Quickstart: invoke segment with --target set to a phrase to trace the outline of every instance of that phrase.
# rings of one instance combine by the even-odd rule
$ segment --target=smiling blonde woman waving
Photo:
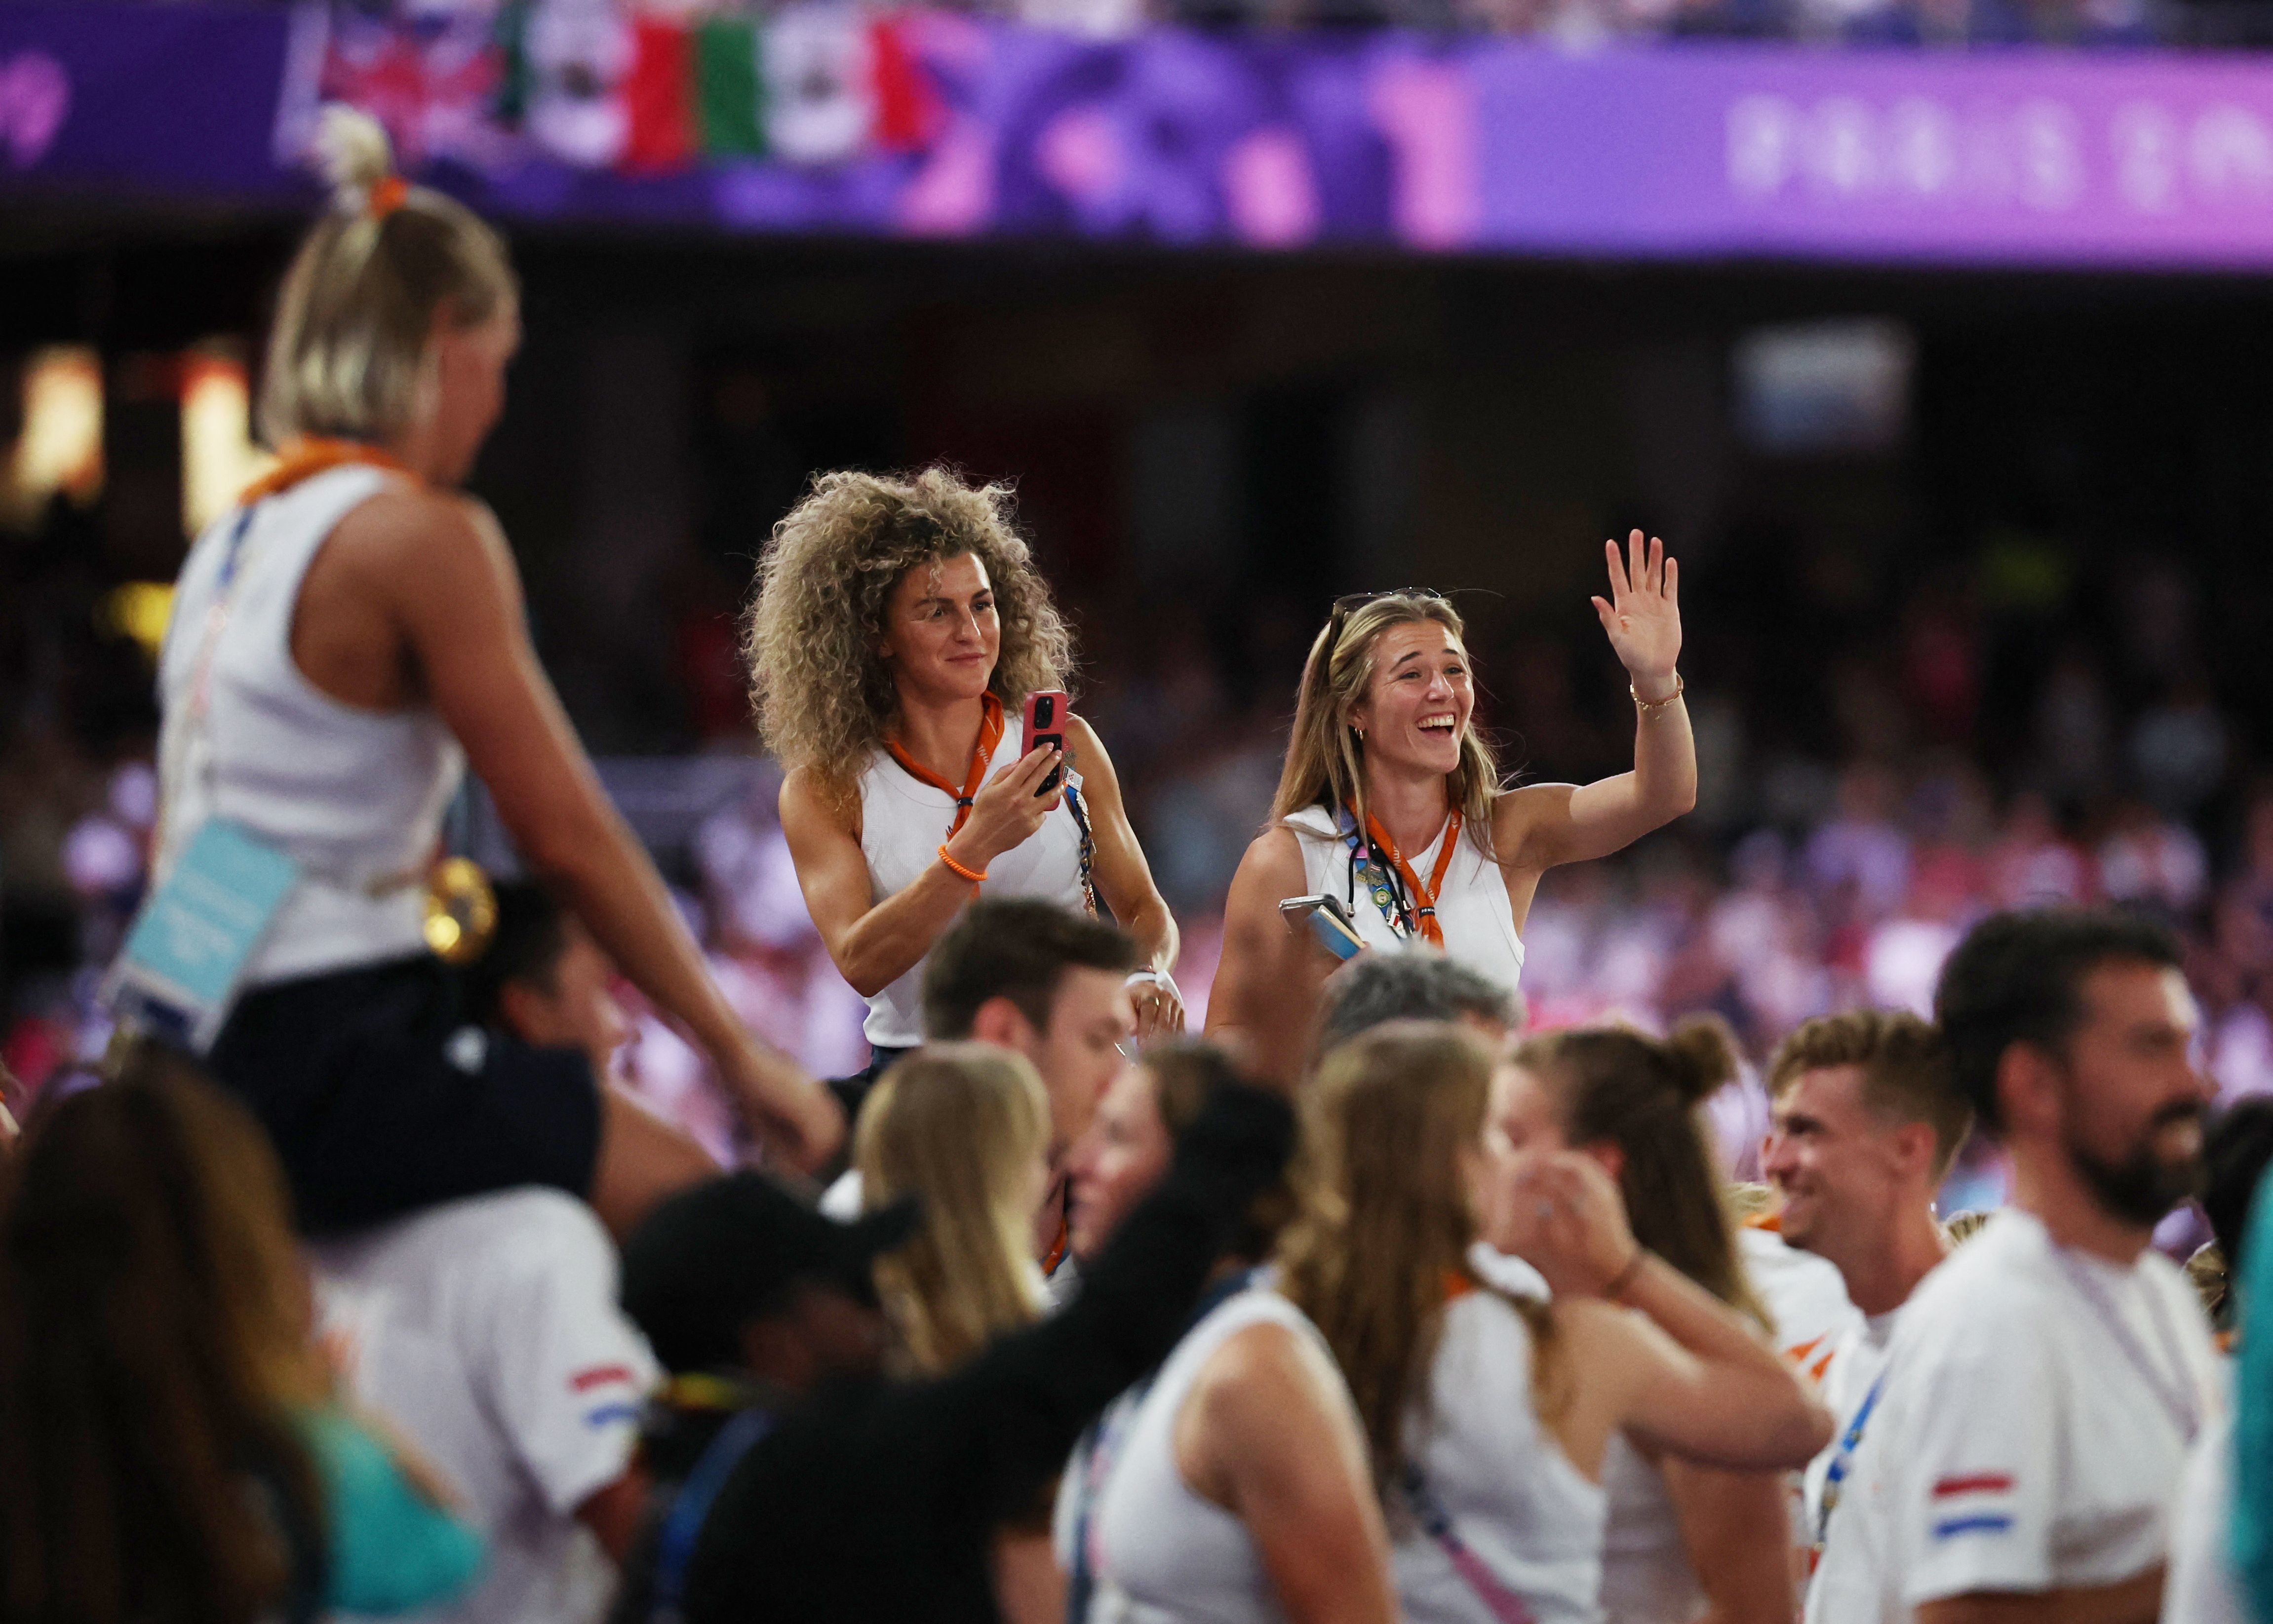
[[[1144,966],[1129,980],[1140,1035],[1181,1029],[1183,1011],[1170,972],[1178,933],[1130,827],[1111,761],[1085,721],[1065,717],[1066,752],[1023,751],[1019,715],[1028,694],[1066,686],[1071,639],[1009,516],[1006,489],[970,485],[935,468],[899,480],[844,471],[824,475],[777,527],[761,561],[746,640],[761,735],[788,772],[779,798],[783,824],[807,907],[839,971],[869,1003],[865,1029],[880,1068],[922,1040],[920,971],[933,947],[975,895],[1036,896],[1078,909],[1101,903],[1138,943]]]
[[[1545,869],[1609,855],[1692,808],[1696,796],[1695,749],[1676,667],[1681,644],[1677,568],[1660,543],[1634,531],[1625,550],[1606,543],[1611,596],[1592,602],[1630,680],[1638,715],[1634,770],[1590,784],[1504,785],[1492,749],[1474,726],[1474,686],[1458,612],[1439,595],[1420,588],[1341,598],[1306,663],[1290,746],[1268,827],[1245,854],[1228,894],[1223,956],[1209,1007],[1209,1033],[1232,1040],[1263,1023],[1258,1011],[1287,996],[1314,1001],[1334,961],[1308,932],[1290,929],[1279,910],[1282,900],[1321,894],[1340,900],[1366,949],[1392,951],[1424,942],[1513,990],[1523,969],[1522,927]]]

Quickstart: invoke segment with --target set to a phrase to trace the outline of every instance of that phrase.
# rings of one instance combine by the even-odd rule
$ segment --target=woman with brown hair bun
[[[1504,784],[1493,750],[1474,724],[1475,692],[1460,616],[1441,595],[1423,588],[1357,595],[1338,600],[1306,662],[1288,752],[1267,827],[1242,857],[1227,905],[1223,957],[1209,1006],[1209,1034],[1248,1031],[1262,1022],[1261,1006],[1292,998],[1313,1004],[1335,957],[1280,916],[1280,903],[1299,897],[1329,895],[1343,906],[1363,948],[1387,952],[1425,942],[1514,992],[1523,968],[1522,931],[1540,879],[1548,867],[1607,856],[1691,809],[1696,797],[1696,755],[1676,665],[1682,645],[1677,567],[1659,543],[1634,531],[1624,551],[1606,543],[1611,596],[1592,602],[1630,680],[1638,718],[1633,771],[1590,784]]]
[[[1392,1022],[1329,1054],[1317,1078],[1310,1144],[1317,1187],[1281,1247],[1282,1289],[1332,1346],[1365,1427],[1374,1478],[1396,1537],[1397,1584],[1407,1619],[1480,1624],[1527,1615],[1546,1624],[1595,1620],[1607,1505],[1602,1480],[1611,1440],[1624,1430],[1657,1450],[1734,1467],[1799,1466],[1827,1440],[1830,1419],[1740,1316],[1636,1241],[1608,1173],[1585,1156],[1515,1147],[1491,1105],[1509,1079],[1481,1037],[1446,1024]],[[1551,1305],[1504,1296],[1481,1280],[1469,1259],[1479,1239],[1534,1264],[1555,1290]]]
[[[1072,666],[1071,637],[1010,518],[1007,488],[971,485],[937,467],[897,479],[848,471],[827,474],[776,528],[761,559],[745,640],[760,733],[786,770],[779,800],[783,825],[808,909],[838,969],[870,1006],[864,1027],[874,1056],[860,1088],[926,1037],[920,1017],[922,969],[931,950],[975,895],[1035,897],[1094,913],[1100,903],[1138,945],[1144,966],[1129,977],[1121,1014],[1143,1037],[1182,1029],[1182,999],[1171,977],[1178,935],[1129,824],[1112,762],[1087,722],[1071,713],[1061,719],[1066,750],[1024,749],[1020,712],[1030,694],[1066,689]]]
[[[503,408],[506,370],[520,339],[517,284],[502,241],[463,205],[394,174],[384,132],[364,115],[331,109],[321,141],[335,197],[302,243],[281,288],[266,364],[261,423],[283,461],[196,543],[184,566],[162,659],[158,895],[179,872],[204,885],[214,874],[184,859],[209,837],[261,856],[250,871],[286,881],[236,974],[237,997],[206,1054],[208,1068],[261,1118],[291,1179],[299,1220],[313,1233],[371,1224],[424,1205],[529,1183],[586,1197],[620,1233],[664,1193],[716,1171],[695,1142],[601,1085],[581,1052],[535,1047],[468,1025],[454,972],[429,950],[424,905],[445,812],[471,766],[525,860],[562,898],[617,965],[704,1051],[754,1129],[791,1161],[813,1166],[834,1154],[843,1126],[827,1091],[743,1027],[716,986],[648,856],[609,802],[529,644],[514,561],[491,513],[460,490]],[[154,1031],[197,1024],[163,1018],[163,1004],[143,1012]],[[229,913],[259,912],[240,894]]]
[[[1495,1126],[1515,1148],[1587,1155],[1615,1179],[1638,1242],[1769,1336],[1774,1327],[1749,1279],[1698,1108],[1739,1070],[1732,1037],[1717,1018],[1691,1018],[1663,1041],[1625,1029],[1573,1029],[1532,1037],[1518,1044],[1495,1092]],[[1602,1476],[1609,1498],[1602,1600],[1605,1624],[1789,1624],[1795,1601],[1786,1474],[1718,1470],[1675,1459],[1645,1440],[1620,1434],[1610,1439]]]

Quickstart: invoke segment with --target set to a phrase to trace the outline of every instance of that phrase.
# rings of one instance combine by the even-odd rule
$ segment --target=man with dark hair
[[[609,1078],[614,1054],[630,1036],[630,1029],[611,990],[613,967],[589,933],[541,887],[523,880],[497,885],[498,924],[486,950],[465,972],[466,1014],[476,1023],[501,1028],[535,1046],[578,1048],[588,1056],[596,1079]]]
[[[2192,1444],[2222,1410],[2214,1354],[2199,1303],[2178,1270],[2149,1246],[2157,1221],[2199,1186],[2208,1089],[2189,1059],[2198,1017],[2171,938],[2150,924],[2119,914],[2056,911],[1993,916],[1972,930],[1945,966],[1935,1002],[1957,1084],[2010,1152],[2014,1203],[1924,1279],[1906,1305],[1880,1380],[1836,1443],[1832,1471],[1842,1480],[1808,1613],[1823,1624],[1870,1620],[2151,1623],[2160,1611],[2168,1538],[2167,1509]]]
[[[1133,1038],[1137,1022],[1128,984],[1141,972],[1137,947],[1129,937],[1109,924],[1031,898],[981,898],[932,947],[922,984],[925,1036],[929,1042],[979,1040],[1012,1050],[1032,1062],[1044,1084],[1050,1107],[1049,1184],[1036,1219],[1036,1255],[1054,1281],[1053,1297],[1061,1299],[1074,1281],[1067,1262],[1067,1189],[1062,1167],[1067,1150],[1086,1130],[1106,1089],[1128,1061],[1122,1047]],[[858,1215],[862,1202],[858,1174],[847,1173],[827,1193],[821,1209],[842,1221]]]
[[[1901,1308],[1947,1250],[1933,1209],[1934,1196],[1969,1131],[1972,1113],[1957,1090],[1947,1050],[1934,1027],[1907,1011],[1861,1009],[1811,1020],[1786,1037],[1768,1067],[1773,1126],[1762,1153],[1762,1171],[1782,1195],[1777,1226],[1784,1242],[1834,1264],[1855,1310],[1836,1335],[1820,1379],[1826,1402],[1841,1423],[1851,1423],[1882,1373]],[[1810,1467],[1804,1478],[1808,1544],[1819,1545],[1824,1523],[1827,1478],[1837,1454],[1836,1440]]]
[[[1523,1025],[1520,998],[1488,977],[1437,951],[1418,947],[1404,953],[1364,953],[1331,977],[1324,991],[1317,1048],[1321,1056],[1365,1031],[1392,1020],[1411,1019],[1456,1022],[1471,1026],[1496,1043]]]

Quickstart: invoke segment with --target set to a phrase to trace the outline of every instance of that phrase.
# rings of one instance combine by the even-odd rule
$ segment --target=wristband
[[[1630,682],[1629,688],[1630,695],[1644,717],[1654,715],[1681,699],[1685,692],[1685,678],[1677,670],[1675,674],[1676,686],[1672,692],[1659,700],[1644,701],[1640,699],[1637,688]]]
[[[1152,983],[1174,996],[1181,1001],[1181,990],[1172,977],[1164,971],[1147,969],[1130,973],[1125,979],[1124,985],[1131,985],[1142,982]]]
[[[1637,1242],[1631,1260],[1602,1287],[1602,1295],[1608,1300],[1621,1301],[1650,1254],[1647,1248]]]
[[[959,863],[949,855],[945,844],[941,843],[938,849],[938,857],[950,871],[968,882],[974,884],[984,882],[988,876],[986,870],[974,871]]]

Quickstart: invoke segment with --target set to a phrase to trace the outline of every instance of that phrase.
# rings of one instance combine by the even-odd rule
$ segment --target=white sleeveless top
[[[309,565],[337,524],[394,476],[371,465],[349,464],[318,474],[253,505],[238,553],[230,602],[218,635],[209,633],[227,558],[244,509],[227,513],[196,542],[183,568],[159,667],[162,839],[154,869],[161,879],[207,817],[227,817],[300,863],[304,873],[246,968],[248,986],[422,954],[424,881],[439,842],[442,818],[464,775],[463,752],[431,707],[379,712],[349,706],[320,692],[295,665],[289,645],[300,587]],[[208,710],[201,725],[191,715],[191,697],[211,637]]]
[[[1433,1508],[1449,1519],[1452,1531],[1502,1586],[1522,1598],[1539,1624],[1591,1624],[1596,1620],[1608,1496],[1570,1462],[1558,1441],[1540,1423],[1532,1388],[1532,1340],[1519,1310],[1493,1291],[1467,1292],[1449,1305],[1431,1373],[1429,1404],[1415,1411],[1404,1433],[1407,1458],[1417,1463]],[[1403,1617],[1420,1624],[1495,1624],[1496,1613],[1415,1515],[1400,1515],[1392,1522],[1396,1575]]]
[[[1258,1286],[1230,1298],[1193,1328],[1166,1360],[1133,1421],[1094,1510],[1095,1592],[1091,1624],[1271,1624],[1285,1617],[1245,1525],[1227,1510],[1192,1491],[1176,1464],[1174,1437],[1177,1418],[1207,1360],[1233,1336],[1257,1324],[1280,1324],[1311,1340],[1331,1358],[1320,1334],[1302,1313],[1277,1291]]]
[[[1675,1507],[1660,1468],[1633,1448],[1622,1433],[1613,1433],[1605,1451],[1602,1480],[1609,1508],[1602,1555],[1602,1617],[1605,1624],[1687,1624],[1705,1611],[1708,1601],[1690,1560]]]
[[[938,861],[938,848],[946,840],[956,813],[955,797],[911,775],[884,750],[878,749],[860,778],[861,846],[870,876],[872,905],[898,893]],[[988,879],[978,889],[981,896],[1037,896],[1078,911],[1085,906],[1079,874],[1079,831],[1069,805],[1062,803],[1023,844],[995,857],[987,865]],[[922,1044],[921,984],[926,956],[868,1000],[864,1031],[871,1044],[900,1049]],[[1021,730],[1012,719],[986,767],[985,780],[1022,758]]]
[[[1448,955],[1512,992],[1519,991],[1526,951],[1515,931],[1511,904],[1503,874],[1465,833],[1447,872],[1436,913]],[[1354,872],[1350,851],[1327,808],[1314,805],[1292,814],[1283,821],[1294,832],[1304,864],[1306,894],[1332,894],[1346,902],[1362,940],[1377,950],[1399,951],[1413,944],[1397,935]],[[1407,857],[1411,867],[1424,879],[1432,872],[1444,839],[1442,831],[1423,852]]]

